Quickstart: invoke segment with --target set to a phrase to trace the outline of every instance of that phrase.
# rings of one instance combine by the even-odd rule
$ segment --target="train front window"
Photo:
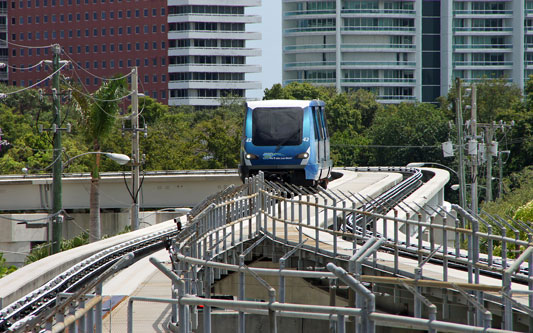
[[[298,145],[302,143],[303,112],[303,108],[288,108],[257,108],[253,110],[252,117],[252,141],[254,145],[261,146],[273,146]]]

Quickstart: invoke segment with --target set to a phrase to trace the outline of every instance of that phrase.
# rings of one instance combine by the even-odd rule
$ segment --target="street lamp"
[[[100,154],[106,156],[120,165],[124,165],[130,162],[130,157],[124,154],[117,153],[103,152],[87,152],[75,156],[66,161],[63,166],[63,169],[68,166],[69,163],[73,160],[82,156],[92,154]]]
[[[459,174],[454,170],[447,166],[439,163],[433,162],[415,162],[407,164],[408,167],[422,167],[428,165],[434,165],[445,169],[450,172],[451,172],[460,180]],[[461,207],[466,207],[466,189],[467,188],[459,186],[460,187],[454,186],[453,184],[452,186],[452,190],[456,190],[459,189],[459,199]]]
[[[63,222],[62,217],[59,216],[62,210],[62,204],[61,207],[57,207],[53,212],[54,216],[54,223],[55,223],[52,227],[52,253],[58,253],[60,250],[60,242],[62,238],[62,226]],[[126,155],[117,153],[103,152],[87,152],[75,156],[67,160],[61,167],[61,172],[64,170],[64,168],[70,164],[70,162],[79,157],[91,154],[100,154],[106,156],[122,166],[130,161],[130,157]],[[59,188],[56,194],[54,191],[54,197],[58,196],[60,204],[62,201],[62,186],[56,186],[58,182],[60,185],[62,181],[61,177],[61,173],[59,172],[59,177],[53,177],[53,189]],[[57,162],[57,164],[61,164],[60,159],[54,162],[54,166]]]

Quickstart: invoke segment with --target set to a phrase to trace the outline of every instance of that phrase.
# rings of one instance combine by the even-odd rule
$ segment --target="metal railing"
[[[197,305],[204,305],[204,329],[209,326],[212,306],[240,311],[239,323],[246,313],[259,313],[271,316],[271,331],[277,331],[276,315],[330,320],[340,333],[345,331],[347,317],[352,317],[362,331],[373,332],[376,326],[403,327],[408,324],[419,329],[457,331],[498,331],[492,328],[492,314],[483,307],[485,300],[502,304],[503,329],[512,330],[514,313],[532,314],[524,310],[533,305],[531,296],[527,305],[519,302],[512,296],[521,293],[533,296],[532,270],[533,242],[495,234],[489,227],[487,232],[480,232],[480,225],[491,225],[482,218],[454,205],[449,209],[438,206],[422,206],[404,201],[395,203],[394,208],[379,214],[375,208],[364,210],[369,198],[339,191],[315,191],[290,185],[267,182],[260,175],[247,180],[246,184],[212,197],[190,215],[188,226],[178,236],[171,249],[176,276],[180,276],[184,289],[175,291],[178,299],[165,301],[179,306],[181,315],[175,323],[182,332],[190,332],[199,323],[191,318],[197,315]],[[346,308],[285,303],[284,276],[314,279],[338,279],[357,295],[357,303]],[[244,278],[239,278],[239,300],[219,300],[211,298],[211,285],[223,275],[232,271],[241,275],[250,274],[259,280],[261,276],[279,276],[279,301],[269,286],[270,297],[263,302],[244,301]],[[376,313],[371,291],[360,283],[369,282],[384,288],[397,288],[400,284],[414,296],[416,318]],[[436,308],[424,297],[422,287],[439,289],[443,294],[454,293],[460,298],[466,298],[469,325],[435,320]],[[229,254],[233,249],[247,257],[257,247],[261,253],[271,253],[275,259],[276,250],[285,249],[278,269],[254,268],[245,266],[243,257],[238,261]],[[315,270],[285,269],[285,259],[294,255],[299,263],[305,258],[315,257]],[[365,217],[365,225],[356,233],[345,231],[349,214]],[[521,247],[527,249],[515,262],[509,259],[508,250]],[[369,267],[388,273],[390,277],[363,274]],[[394,255],[392,263],[385,264],[377,259],[383,252]],[[337,264],[327,264],[329,272],[317,268],[323,261]],[[428,319],[421,318],[423,303],[428,309]],[[423,274],[423,266],[432,265],[430,276]],[[450,308],[442,305],[443,316],[449,316]],[[405,268],[406,260],[416,266],[414,270]],[[496,248],[501,249],[502,257],[498,259],[494,254]],[[440,269],[442,278],[435,280],[435,272]],[[490,276],[504,278],[494,282]],[[348,270],[342,269],[343,262]]]

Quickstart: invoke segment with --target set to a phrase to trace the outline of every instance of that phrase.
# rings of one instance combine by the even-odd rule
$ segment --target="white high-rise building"
[[[247,64],[247,58],[260,55],[262,50],[247,47],[247,41],[261,39],[261,34],[257,32],[249,32],[246,28],[248,24],[261,22],[261,16],[245,15],[245,8],[253,6],[261,6],[261,0],[168,0],[168,22],[169,26],[168,37],[169,47],[168,51],[169,63],[168,67],[169,81],[169,105],[216,106],[220,104],[220,98],[229,95],[246,97],[246,90],[253,89],[261,89],[261,82],[246,81],[246,73],[256,73],[261,71],[261,66]]]
[[[533,74],[533,0],[472,1],[456,0],[327,0],[317,1],[295,0],[283,0],[283,84],[295,81],[334,86],[340,91],[364,89],[374,92],[380,102],[397,103],[404,101],[434,102],[436,98],[447,93],[455,78],[459,77],[466,82],[475,82],[484,78],[503,77],[523,88],[525,80],[529,74]]]

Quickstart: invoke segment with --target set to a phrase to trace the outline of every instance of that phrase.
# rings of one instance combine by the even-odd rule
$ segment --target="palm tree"
[[[100,88],[90,97],[79,92],[73,92],[74,99],[78,105],[81,112],[81,121],[80,125],[91,145],[94,152],[100,152],[102,143],[109,135],[114,125],[119,109],[119,104],[127,90],[127,82],[125,78],[122,78],[104,82]],[[101,154],[93,154],[93,161],[91,175],[90,202],[90,224],[89,241],[93,242],[101,239],[101,232],[99,190],[99,182],[100,178],[99,173]]]

